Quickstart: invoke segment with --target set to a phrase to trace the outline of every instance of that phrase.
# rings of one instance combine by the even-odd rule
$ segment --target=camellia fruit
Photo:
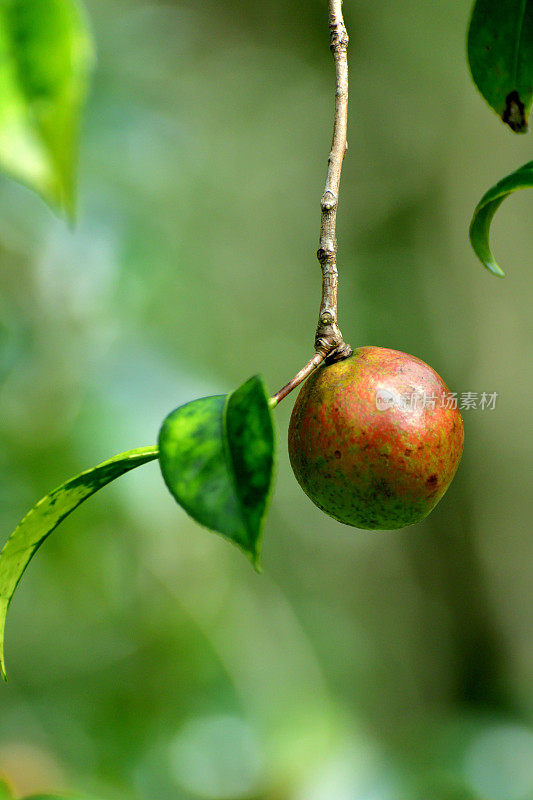
[[[391,349],[367,346],[358,349],[347,359],[319,367],[303,384],[293,410],[289,428],[289,456],[294,473],[303,490],[320,509],[340,522],[360,528],[391,530],[414,524],[425,518],[440,500],[451,482],[460,461],[464,438],[463,422],[456,400],[438,374],[419,358]]]

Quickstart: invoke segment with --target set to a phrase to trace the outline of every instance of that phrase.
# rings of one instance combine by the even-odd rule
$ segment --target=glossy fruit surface
[[[444,494],[456,471],[461,457],[464,437],[463,422],[453,396],[437,373],[420,359],[396,350],[367,346],[356,349],[350,358],[318,368],[303,384],[293,410],[289,428],[289,455],[294,473],[303,490],[318,507],[339,521],[359,528],[391,530],[414,524],[427,516]]]

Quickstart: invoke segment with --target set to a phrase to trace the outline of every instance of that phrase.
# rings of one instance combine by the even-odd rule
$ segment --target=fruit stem
[[[329,363],[347,358],[353,353],[352,349],[343,339],[337,320],[337,289],[338,285],[336,223],[341,170],[347,147],[348,77],[347,48],[349,39],[342,15],[342,0],[329,0],[329,13],[330,47],[334,57],[336,76],[335,106],[332,145],[328,160],[328,166],[324,193],[321,199],[321,217],[319,246],[317,255],[322,271],[322,294],[317,328],[315,338],[315,354],[296,376],[271,398],[272,408],[302,382],[325,360]]]
[[[295,388],[305,380],[324,360],[324,356],[320,353],[316,353],[299,372],[283,387],[270,399],[270,408],[274,407]]]

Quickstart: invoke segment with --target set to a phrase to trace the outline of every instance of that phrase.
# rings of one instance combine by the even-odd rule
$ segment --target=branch
[[[339,360],[352,354],[350,346],[344,343],[337,321],[337,296],[338,274],[336,263],[337,248],[336,233],[336,221],[342,164],[347,148],[348,77],[347,48],[349,41],[342,14],[342,0],[329,0],[330,47],[335,61],[336,83],[334,122],[332,146],[329,158],[325,189],[321,201],[321,219],[319,249],[316,254],[322,269],[322,296],[315,342],[315,350],[329,360]]]
[[[336,221],[341,171],[347,147],[348,78],[347,49],[349,40],[342,14],[342,0],[329,0],[330,47],[335,61],[336,83],[333,137],[329,158],[325,189],[321,199],[321,219],[319,245],[317,255],[322,271],[322,295],[315,339],[315,355],[297,374],[294,378],[274,395],[271,401],[273,407],[302,382],[325,360],[329,363],[349,357],[353,352],[351,347],[344,342],[337,321],[337,297],[338,275],[336,260],[337,251],[336,230]]]

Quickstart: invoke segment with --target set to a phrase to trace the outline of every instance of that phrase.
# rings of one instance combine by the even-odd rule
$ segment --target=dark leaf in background
[[[502,119],[515,133],[527,132],[527,120],[533,97],[533,0],[475,0],[468,35],[468,58],[473,79],[484,98]]]

